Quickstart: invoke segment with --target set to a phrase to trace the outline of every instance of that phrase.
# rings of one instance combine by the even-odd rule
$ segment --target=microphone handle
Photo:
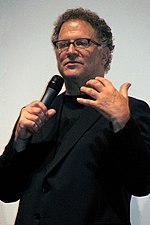
[[[54,89],[49,87],[48,87],[45,92],[45,93],[42,98],[41,100],[43,104],[48,108],[46,109],[49,109],[52,102],[57,95],[58,93],[59,92]]]

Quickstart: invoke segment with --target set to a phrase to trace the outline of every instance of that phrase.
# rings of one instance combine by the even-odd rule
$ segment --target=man
[[[33,102],[22,109],[11,138],[3,154],[2,159],[5,169],[1,177],[1,185],[0,196],[3,201],[8,202],[20,199],[20,204],[15,225],[130,225],[130,201],[132,195],[141,196],[150,194],[150,108],[145,102],[127,96],[130,83],[123,84],[118,92],[111,82],[104,78],[105,73],[109,70],[112,54],[114,48],[111,29],[104,20],[99,18],[94,12],[80,8],[68,10],[57,19],[52,37],[55,52],[59,71],[65,81],[66,91],[57,97],[51,105],[51,109],[47,110],[46,106],[40,101]]]

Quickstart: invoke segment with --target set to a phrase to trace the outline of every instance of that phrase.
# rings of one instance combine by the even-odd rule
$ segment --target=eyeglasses
[[[72,41],[68,40],[62,40],[54,41],[53,43],[57,50],[62,51],[64,51],[69,48],[70,44],[73,44],[74,46],[75,47],[83,49],[88,48],[90,46],[91,46],[92,43],[98,46],[100,46],[102,45],[93,40],[89,38],[79,38]]]

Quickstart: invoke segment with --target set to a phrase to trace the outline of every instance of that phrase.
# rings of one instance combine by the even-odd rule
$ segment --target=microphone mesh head
[[[54,89],[59,92],[61,89],[63,85],[64,81],[64,80],[61,76],[57,75],[54,75],[50,81],[49,80],[48,87],[49,87]]]

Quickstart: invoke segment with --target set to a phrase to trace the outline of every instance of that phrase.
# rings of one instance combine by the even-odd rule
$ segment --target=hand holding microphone
[[[28,105],[22,109],[20,115],[16,128],[15,136],[15,140],[21,140],[26,142],[31,135],[39,131],[39,130],[47,120],[48,118],[52,116],[56,113],[54,109],[49,109],[51,105],[51,104],[60,91],[62,87],[64,82],[63,78],[57,75],[54,75],[48,84],[45,92],[41,100],[42,101],[35,101]]]

